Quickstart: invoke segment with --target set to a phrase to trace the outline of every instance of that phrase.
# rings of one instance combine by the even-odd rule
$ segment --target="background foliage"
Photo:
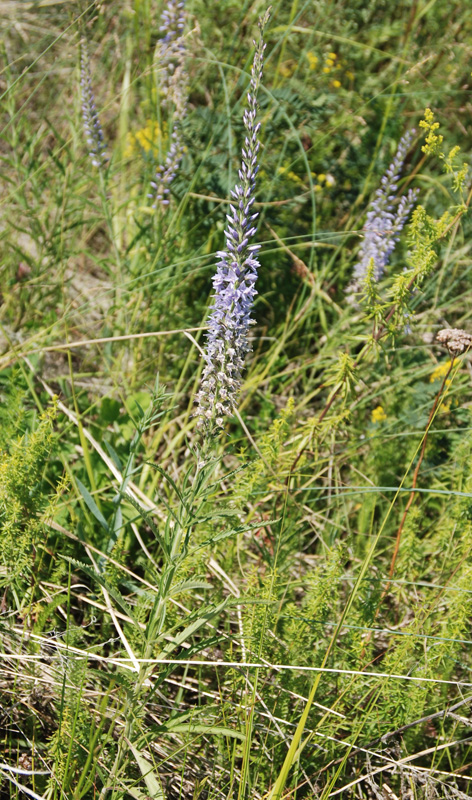
[[[193,415],[216,250],[221,250],[229,193],[237,177],[253,39],[264,3],[188,0],[186,38],[190,101],[183,127],[185,150],[166,213],[153,211],[148,187],[169,146],[173,112],[161,103],[156,52],[163,3],[145,0],[111,3],[26,3],[3,2],[0,89],[2,97],[0,265],[0,787],[4,797],[83,798],[395,798],[470,797],[472,495],[469,357],[451,360],[433,341],[440,327],[470,328],[470,179],[462,169],[470,149],[471,18],[467,4],[454,0],[273,2],[259,106],[262,143],[256,201],[261,260],[252,344],[238,412],[207,455]],[[368,207],[404,133],[416,129],[399,189],[418,188],[418,204],[380,285],[368,283],[366,303],[348,297]],[[81,123],[78,41],[89,41],[93,87],[110,157],[106,175],[91,166]],[[424,120],[437,121],[444,140],[425,146]],[[413,485],[415,498],[400,527]]]

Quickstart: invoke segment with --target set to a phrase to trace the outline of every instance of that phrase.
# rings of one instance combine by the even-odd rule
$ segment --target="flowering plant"
[[[257,162],[260,145],[257,137],[260,129],[260,123],[256,123],[257,95],[262,77],[264,51],[266,46],[263,39],[263,32],[269,16],[268,11],[259,23],[261,33],[256,48],[252,66],[250,87],[247,97],[248,107],[243,118],[246,134],[239,173],[239,182],[231,192],[232,201],[225,231],[226,249],[218,252],[220,258],[213,282],[215,293],[210,316],[207,349],[200,389],[197,395],[198,413],[203,424],[210,428],[222,428],[225,416],[233,413],[237,400],[245,358],[250,349],[248,334],[251,322],[251,311],[256,291],[255,286],[259,264],[257,255],[260,245],[250,243],[256,231],[254,223],[259,214],[252,211],[255,198],[255,180],[259,168]]]

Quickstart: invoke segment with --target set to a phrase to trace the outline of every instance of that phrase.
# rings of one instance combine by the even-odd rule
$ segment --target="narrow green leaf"
[[[175,733],[201,733],[207,735],[222,735],[237,739],[245,742],[246,736],[238,731],[226,727],[214,726],[209,726],[204,724],[184,723],[180,723],[172,724],[172,720],[162,726],[163,730]]]
[[[276,519],[266,520],[262,522],[253,523],[246,526],[240,526],[231,530],[222,532],[206,540],[191,552],[195,552],[195,551],[219,541],[241,533],[259,529],[271,524],[275,524],[279,522],[280,518]]]
[[[100,511],[97,506],[94,500],[86,488],[80,480],[76,477],[76,482],[80,492],[87,506],[93,515],[101,525],[108,534],[109,532],[109,528],[108,524]]]
[[[159,779],[147,759],[129,742],[129,746],[135,758],[144,780],[151,800],[165,800],[165,798]]]

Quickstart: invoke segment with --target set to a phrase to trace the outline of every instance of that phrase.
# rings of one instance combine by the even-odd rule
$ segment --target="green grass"
[[[439,328],[471,328],[469,177],[456,187],[471,146],[469,119],[472,37],[469,8],[458,0],[274,2],[266,37],[266,61],[259,101],[261,151],[256,193],[261,264],[248,361],[237,411],[220,437],[205,442],[194,415],[217,251],[222,249],[230,192],[237,178],[254,37],[265,5],[257,0],[187,1],[188,110],[183,127],[185,150],[165,213],[153,211],[148,186],[167,151],[175,115],[160,95],[161,67],[155,57],[163,2],[26,4],[10,0],[2,11],[0,81],[2,102],[0,243],[0,795],[51,800],[161,800],[391,798],[422,800],[471,797],[472,440],[469,355],[460,355],[447,377],[450,355],[433,341]],[[358,304],[347,299],[369,204],[404,132],[417,129],[397,191],[418,188],[421,208],[409,219],[381,283],[368,280]],[[88,157],[80,110],[79,40],[88,38],[94,91],[110,159],[108,170],[96,170]],[[444,141],[425,153],[424,108],[431,108]],[[446,157],[456,145],[461,149],[449,171]]]

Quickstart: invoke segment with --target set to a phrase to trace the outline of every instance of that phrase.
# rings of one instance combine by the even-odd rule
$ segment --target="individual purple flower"
[[[250,90],[247,95],[248,108],[244,113],[243,121],[246,132],[238,183],[231,192],[232,201],[225,231],[226,248],[218,253],[217,271],[213,281],[215,292],[209,320],[209,330],[207,334],[207,348],[199,393],[197,397],[199,422],[209,431],[223,427],[224,417],[232,414],[237,401],[245,359],[250,349],[248,334],[251,323],[251,312],[256,291],[255,286],[259,264],[257,256],[260,245],[251,243],[256,231],[254,224],[259,214],[253,210],[255,195],[255,181],[258,170],[259,133],[260,123],[256,123],[257,95],[262,76],[264,52],[263,30],[268,18],[268,11],[260,22],[261,35],[257,44],[251,72]]]
[[[414,129],[405,135],[400,141],[394,158],[387,171],[381,180],[381,185],[377,190],[368,210],[366,222],[364,228],[364,240],[359,252],[359,260],[354,269],[354,281],[350,288],[355,291],[365,278],[372,258],[374,262],[374,279],[379,280],[383,275],[401,231],[408,217],[417,196],[417,189],[411,189],[397,201],[396,194],[398,183],[405,158],[415,133]]]
[[[84,128],[87,140],[89,155],[92,161],[93,165],[101,169],[105,166],[108,160],[103,133],[97,111],[92,87],[88,53],[87,49],[86,42],[82,40],[81,49],[80,82],[82,102],[82,115]]]
[[[184,148],[182,125],[187,112],[188,78],[185,66],[185,44],[184,40],[185,16],[185,3],[181,0],[169,0],[162,13],[160,29],[166,35],[158,42],[157,53],[159,72],[159,83],[163,96],[162,106],[173,107],[173,124],[169,147],[164,163],[157,168],[155,179],[150,183],[154,193],[148,196],[154,200],[153,207],[164,206],[169,203],[168,197],[171,185],[176,175],[183,156]]]

